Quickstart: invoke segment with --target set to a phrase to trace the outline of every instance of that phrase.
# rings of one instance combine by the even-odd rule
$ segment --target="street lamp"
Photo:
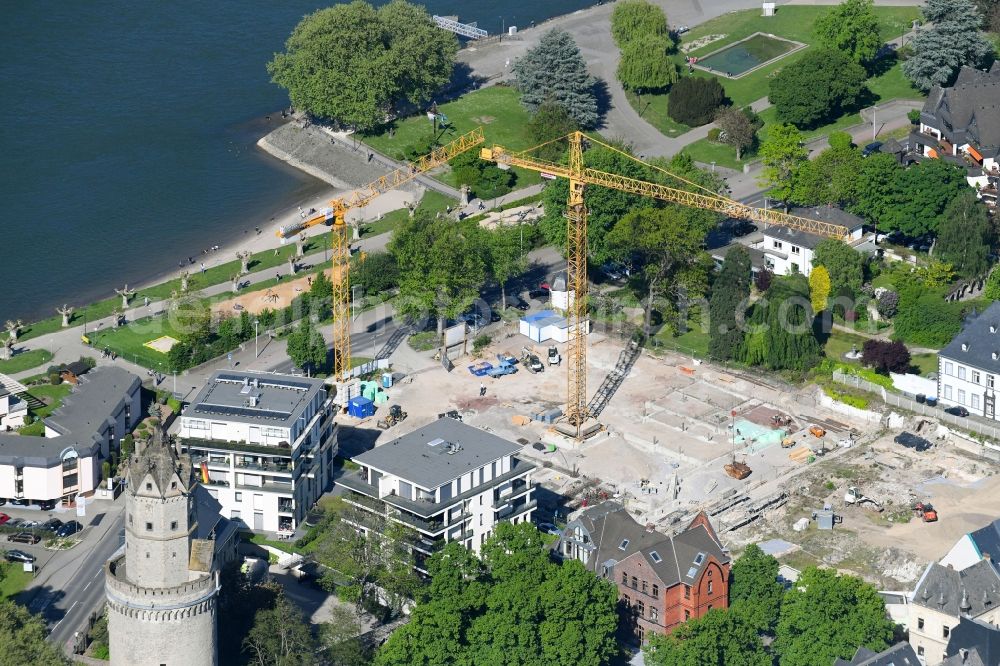
[[[876,139],[877,132],[876,127],[876,123],[877,105],[873,104],[872,111],[873,109],[872,120],[873,132],[872,137],[873,143]]]
[[[259,357],[258,345],[259,337],[258,328],[259,324],[259,320],[255,319],[254,321],[255,333],[255,359]]]

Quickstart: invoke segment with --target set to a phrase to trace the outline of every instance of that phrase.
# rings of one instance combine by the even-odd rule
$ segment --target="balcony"
[[[279,500],[278,509],[278,513],[294,514],[294,504],[291,502],[283,502]]]
[[[342,496],[345,501],[379,513],[383,513],[385,509],[384,503],[378,500],[363,494],[352,491],[347,491]]]
[[[351,473],[345,473],[335,478],[335,484],[355,492],[374,498],[378,498],[378,488],[375,486],[364,481],[356,471]]]
[[[527,483],[515,488],[510,492],[499,497],[492,505],[495,510],[503,507],[511,501],[528,493],[538,485],[534,483]]]
[[[190,452],[193,449],[202,449],[222,451],[233,451],[275,456],[290,456],[291,452],[289,446],[269,446],[219,440],[210,440],[190,438],[180,438],[181,447]]]
[[[513,517],[534,509],[537,505],[537,500],[532,500],[532,501],[502,510],[498,512],[497,517],[498,520],[508,520]]]
[[[443,533],[446,528],[442,521],[428,521],[406,513],[399,513],[391,517],[396,520],[423,532],[427,533],[431,536],[437,536]]]
[[[243,483],[236,483],[234,487],[245,490],[260,492],[273,492],[286,494],[290,495],[293,494],[293,487],[291,482],[285,482],[267,481],[260,485],[256,485]]]
[[[272,472],[290,474],[293,472],[291,464],[286,462],[275,463],[267,462],[254,462],[242,460],[237,457],[235,465],[236,469],[241,469],[265,472]]]

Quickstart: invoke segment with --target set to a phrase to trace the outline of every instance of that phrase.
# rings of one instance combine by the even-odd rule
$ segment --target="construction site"
[[[672,353],[653,354],[618,339],[592,332],[588,337],[589,412],[599,426],[582,441],[569,434],[563,414],[567,384],[565,363],[531,371],[524,361],[513,364],[516,372],[480,376],[471,371],[486,361],[533,356],[546,361],[551,342],[536,344],[507,325],[496,341],[478,355],[458,357],[450,374],[427,352],[395,355],[393,369],[398,379],[375,416],[344,419],[341,445],[346,456],[399,436],[445,413],[523,445],[521,456],[538,464],[540,515],[559,524],[575,509],[610,498],[623,502],[635,518],[667,533],[704,508],[735,554],[750,542],[768,542],[768,549],[793,568],[820,563],[860,575],[885,589],[901,589],[914,582],[928,560],[942,557],[959,536],[995,518],[989,499],[1000,494],[1000,479],[961,437],[928,420],[920,424],[899,415],[869,422],[823,406],[824,398],[816,386],[797,387],[724,369]],[[917,428],[932,446],[925,451],[895,443],[896,434]],[[410,415],[404,423],[394,419],[374,430],[393,404]],[[918,503],[931,504],[941,518],[927,523],[914,508]],[[567,345],[553,345],[561,361]]]

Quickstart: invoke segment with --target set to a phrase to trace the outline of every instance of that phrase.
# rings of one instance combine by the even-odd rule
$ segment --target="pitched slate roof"
[[[946,88],[936,86],[931,89],[922,111],[921,122],[941,130],[947,139],[956,144],[972,143],[986,157],[1000,155],[1000,60],[993,65],[989,73],[966,66],[962,68],[953,86]]]
[[[859,647],[852,660],[848,661],[837,659],[832,666],[921,666],[919,659],[909,642],[902,641],[882,652],[876,653],[866,647]]]
[[[994,558],[1000,558],[1000,519],[998,519],[984,527],[969,533],[969,535],[979,552],[980,556],[989,555]]]
[[[939,352],[939,356],[948,358],[993,373],[1000,374],[1000,301],[996,301],[976,317],[967,321],[962,331],[952,339],[952,341]],[[995,352],[998,359],[992,358]]]
[[[948,658],[943,662],[941,666],[970,666],[1000,664],[1000,628],[979,620],[962,617],[957,625],[951,629],[949,640],[945,653]],[[968,651],[963,659],[963,650]]]
[[[913,595],[912,603],[956,617],[963,616],[976,617],[1000,607],[1000,574],[991,560],[985,559],[960,571],[934,562],[928,566],[918,583]]]

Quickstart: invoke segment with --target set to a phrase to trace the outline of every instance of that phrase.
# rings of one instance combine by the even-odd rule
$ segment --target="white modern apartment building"
[[[1000,377],[1000,301],[991,305],[973,320],[966,323],[964,329],[939,353],[937,397],[940,403],[946,406],[964,406],[971,413],[991,419],[997,419],[995,387]]]
[[[763,238],[749,246],[763,252],[765,265],[776,275],[785,275],[800,273],[808,277],[812,270],[815,247],[825,239],[823,236],[782,226],[772,225],[762,231]],[[842,228],[844,240],[849,243],[860,240],[863,236],[863,219],[835,207],[817,207],[791,209],[790,214],[832,224]]]
[[[58,407],[44,421],[45,437],[19,435],[14,433],[0,433],[0,497],[11,500],[74,503],[78,495],[88,496],[100,485],[102,462],[119,449],[121,439],[135,426],[141,415],[140,395],[141,381],[137,376],[117,367],[100,367],[83,376]],[[17,399],[17,405],[28,401],[26,390]],[[4,396],[10,406],[13,394]]]
[[[337,452],[337,426],[334,421],[335,409],[323,381],[304,377],[252,372],[219,371],[215,373],[182,413],[178,432],[184,450],[190,454],[202,483],[219,502],[225,517],[242,523],[256,531],[293,532],[323,492],[331,488],[333,460]]]
[[[444,417],[353,458],[359,469],[339,476],[335,481],[341,495],[349,502],[364,510],[390,518],[413,528],[419,534],[414,547],[418,570],[426,573],[422,561],[444,541],[458,541],[477,552],[499,521],[529,522],[537,503],[533,496],[535,487],[530,478],[534,465],[517,457],[519,445],[454,419]]]

